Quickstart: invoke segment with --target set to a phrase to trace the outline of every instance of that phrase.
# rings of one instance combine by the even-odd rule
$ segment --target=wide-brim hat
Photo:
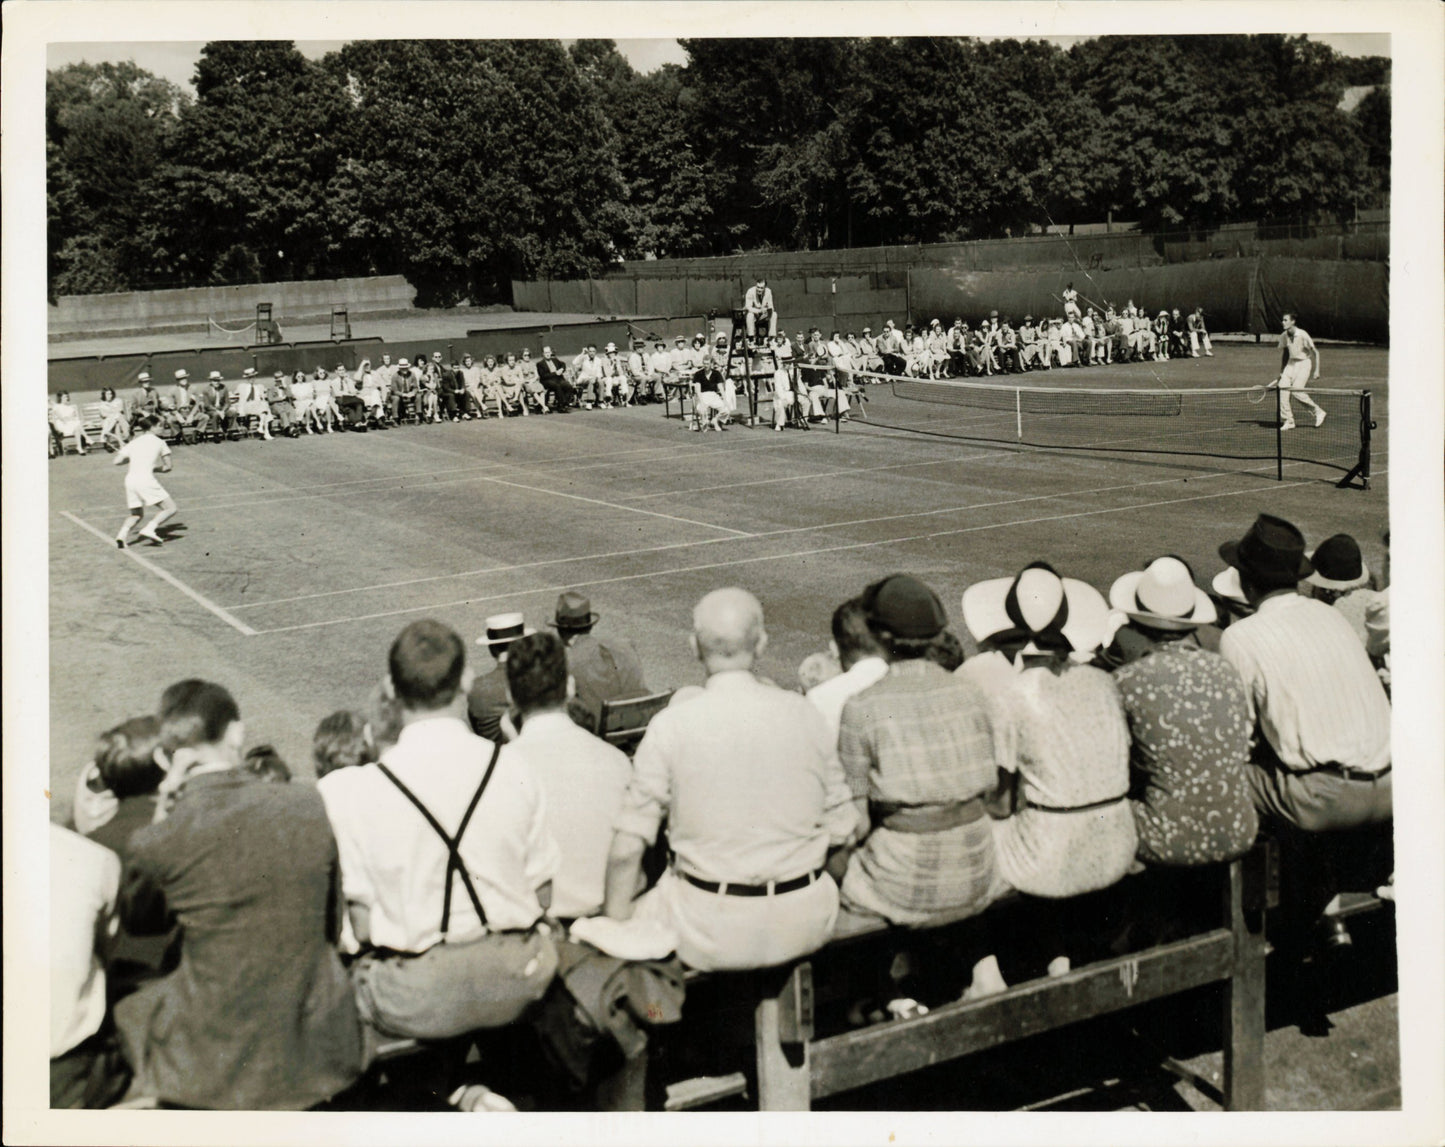
[[[561,594],[558,598],[551,626],[560,630],[582,629],[591,627],[600,619],[600,615],[592,611],[589,599],[584,595],[569,591]]]
[[[486,633],[475,641],[480,645],[492,645],[509,643],[517,639],[535,633],[535,629],[525,624],[524,615],[518,612],[491,616],[486,619]]]
[[[1026,639],[1024,651],[1058,647],[1061,639],[1073,652],[1086,653],[1100,647],[1109,629],[1108,606],[1102,594],[1092,586],[1077,579],[1062,577],[1046,563],[1035,562],[1013,577],[991,579],[968,586],[961,599],[964,624],[977,641],[1017,636]]]
[[[1369,585],[1370,572],[1363,560],[1357,541],[1351,535],[1339,534],[1328,538],[1306,556],[1315,569],[1305,580],[1315,586],[1330,590],[1345,591]]]
[[[1170,555],[1153,560],[1145,569],[1128,572],[1114,582],[1109,591],[1109,604],[1131,619],[1160,630],[1186,630],[1217,621],[1217,612],[1209,596],[1194,583],[1192,571],[1182,559]]]
[[[1219,554],[1227,564],[1249,574],[1263,586],[1279,587],[1296,582],[1314,572],[1314,567],[1306,556],[1304,536],[1291,522],[1268,514],[1260,514],[1243,538],[1236,542],[1227,542],[1219,546]]]

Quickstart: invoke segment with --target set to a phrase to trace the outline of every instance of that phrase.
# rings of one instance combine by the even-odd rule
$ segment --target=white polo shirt
[[[338,844],[344,898],[368,909],[371,941],[375,946],[422,953],[439,940],[448,854],[444,843],[418,810],[374,764],[336,770],[317,782]],[[561,852],[548,828],[542,783],[516,756],[502,755],[458,848],[488,918],[483,929],[459,876],[453,875],[449,940],[466,940],[487,931],[526,930],[543,915],[535,890],[558,874]],[[454,834],[486,770],[494,745],[474,735],[463,720],[447,715],[409,723],[381,760],[423,803],[447,832]]]

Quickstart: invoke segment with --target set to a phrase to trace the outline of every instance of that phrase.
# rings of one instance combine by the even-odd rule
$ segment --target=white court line
[[[232,604],[229,608],[236,610],[251,609],[323,598],[424,584],[440,581],[582,562],[588,562],[643,555],[741,540],[748,541],[801,533],[822,532],[863,525],[1065,498],[1073,498],[1185,481],[1176,476],[1148,481],[1003,499],[989,502],[963,504],[907,513],[781,528],[744,534],[742,538],[722,537],[511,564],[346,588],[282,598]],[[1220,477],[1237,476],[1237,472],[1194,475],[1190,480],[1201,481]]]
[[[546,488],[534,486],[490,476],[481,476],[476,480],[495,484],[535,492],[643,515],[716,530],[738,537],[747,537],[752,536],[745,531],[701,521],[627,505]]]
[[[719,562],[541,587],[430,604],[344,618],[336,618],[262,630],[262,636],[372,620],[539,594],[555,594],[565,590],[604,585],[647,578],[656,578],[722,568],[928,540],[982,531],[1119,513],[1199,501],[1246,495],[1258,496],[1258,490],[1234,491],[998,523],[978,525],[928,533],[866,542],[847,543],[782,554],[728,560]],[[1275,490],[1316,484],[1309,479],[1296,482],[1277,484],[1270,488]]]
[[[245,636],[257,636],[257,631],[246,625],[229,612],[186,584],[169,572],[136,553],[133,549],[126,547],[124,553],[142,567],[174,587]],[[67,511],[61,511],[61,515],[99,538],[109,546],[114,546],[114,538]]]

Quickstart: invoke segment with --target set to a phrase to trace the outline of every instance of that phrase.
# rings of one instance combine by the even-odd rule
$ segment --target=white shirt
[[[118,452],[117,459],[124,458],[128,463],[126,478],[131,481],[148,482],[153,481],[153,473],[159,460],[163,457],[169,457],[171,452],[166,443],[153,433],[145,432],[135,437]]]
[[[371,944],[406,952],[423,952],[440,940],[447,848],[416,808],[375,765],[341,768],[317,782],[337,841],[345,899],[368,909]],[[460,876],[453,875],[449,939],[466,940],[487,931],[526,930],[543,915],[535,890],[555,876],[562,858],[548,827],[541,782],[514,757],[502,755],[458,848],[486,913],[485,929],[479,922]],[[487,768],[494,744],[475,736],[461,719],[441,715],[408,724],[381,760],[420,799],[446,831],[454,834]]]
[[[854,663],[847,671],[815,686],[807,692],[806,697],[822,713],[832,732],[835,744],[840,730],[842,709],[848,700],[883,678],[887,672],[887,662],[880,656],[868,656]]]
[[[1282,763],[1291,769],[1306,770],[1329,763],[1376,772],[1390,762],[1390,703],[1363,647],[1343,613],[1322,602],[1292,593],[1265,598],[1254,615],[1231,624],[1222,634],[1219,652],[1237,668],[1246,686],[1251,713]]]
[[[549,827],[561,847],[561,863],[553,881],[551,914],[566,919],[596,914],[603,905],[607,860],[613,833],[612,826],[632,775],[632,765],[625,753],[578,726],[566,713],[548,712],[527,717],[518,738],[503,747],[500,764],[530,770],[540,779],[546,800]]]
[[[770,311],[774,309],[773,295],[770,287],[764,287],[760,298],[757,286],[750,286],[745,294],[744,306],[746,310],[757,312]]]
[[[98,1031],[106,1013],[106,976],[96,948],[98,939],[115,930],[114,914],[122,866],[117,854],[86,838],[52,823],[50,827],[50,1058],[61,1055]]]

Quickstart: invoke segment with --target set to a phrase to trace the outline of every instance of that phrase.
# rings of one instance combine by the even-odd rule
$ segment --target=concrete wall
[[[307,317],[328,316],[334,305],[345,305],[353,316],[366,313],[411,309],[417,291],[401,275],[366,278],[290,282],[62,297],[49,309],[49,333],[53,335],[205,324],[209,318],[228,325],[254,320],[256,304],[271,302],[275,321],[282,323]]]

